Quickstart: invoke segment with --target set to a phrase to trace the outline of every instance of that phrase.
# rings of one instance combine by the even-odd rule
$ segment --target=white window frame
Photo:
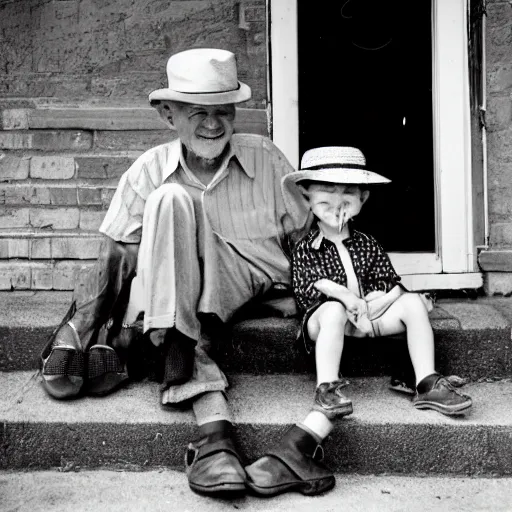
[[[432,24],[433,54],[433,74],[434,160],[436,209],[436,251],[431,253],[390,253],[393,264],[404,279],[404,283],[413,289],[428,288],[466,288],[481,287],[482,275],[475,271],[475,264],[472,220],[471,143],[468,65],[467,18],[467,0],[433,0]],[[297,39],[297,0],[270,0],[270,27],[271,49],[270,57],[271,87],[272,138],[294,166],[298,167],[299,157],[298,44]]]

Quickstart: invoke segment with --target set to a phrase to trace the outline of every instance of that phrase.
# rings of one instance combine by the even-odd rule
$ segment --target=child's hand
[[[353,297],[348,297],[345,302],[346,311],[353,315],[357,318],[366,314],[367,314],[367,305],[366,301],[360,298],[353,295]]]
[[[354,295],[344,286],[336,283],[328,279],[319,279],[313,286],[322,293],[330,297],[336,298],[345,304],[345,299],[350,295]]]
[[[324,294],[328,296],[336,299],[343,303],[347,311],[353,315],[358,316],[366,313],[367,309],[366,301],[358,297],[346,287],[327,279],[321,279],[314,284],[315,288]]]

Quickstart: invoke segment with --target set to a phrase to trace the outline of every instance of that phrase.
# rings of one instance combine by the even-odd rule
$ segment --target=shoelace
[[[464,395],[457,389],[444,377],[443,377],[438,380],[438,383],[442,385],[450,391],[453,392],[459,396],[463,397]]]

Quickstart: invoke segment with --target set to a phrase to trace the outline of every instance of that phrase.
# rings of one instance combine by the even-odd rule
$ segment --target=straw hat
[[[344,184],[361,184],[368,185],[389,183],[390,180],[374,172],[367,170],[365,157],[359,149],[351,147],[326,147],[316,148],[306,151],[302,157],[300,169],[285,176],[283,180],[283,184],[292,183],[297,183],[304,180],[319,181]]]
[[[217,49],[200,48],[180,52],[170,57],[167,64],[168,88],[160,89],[150,92],[149,101],[160,100],[171,100],[202,105],[213,105],[237,103],[251,99],[251,90],[249,86],[238,81],[235,55],[229,51]]]

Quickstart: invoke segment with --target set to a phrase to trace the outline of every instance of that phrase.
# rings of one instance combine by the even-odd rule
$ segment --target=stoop
[[[352,382],[345,392],[353,398],[355,414],[339,422],[326,445],[326,462],[338,472],[377,474],[501,476],[512,475],[512,382],[512,368],[510,342],[511,300],[483,298],[476,300],[440,300],[431,314],[436,337],[438,366],[445,373],[455,373],[471,381],[465,388],[474,400],[473,410],[467,417],[454,419],[429,411],[417,411],[412,407],[409,397],[391,392],[387,387],[393,361],[389,354],[404,354],[404,340],[361,340],[348,343],[342,369]],[[160,406],[158,384],[145,379],[133,383],[106,398],[86,398],[65,402],[54,401],[43,392],[37,373],[37,357],[46,337],[67,310],[71,297],[69,292],[1,292],[0,297],[0,385],[4,392],[0,399],[1,440],[0,469],[97,468],[140,470],[165,466],[183,470],[183,453],[188,442],[198,436],[191,410]],[[228,394],[237,422],[236,433],[242,453],[248,461],[253,460],[281,436],[290,425],[302,419],[309,410],[315,385],[314,376],[296,344],[297,319],[258,318],[239,322],[220,350],[219,359],[232,384]]]
[[[481,298],[476,300],[460,300],[450,299],[440,300],[430,315],[436,338],[436,358],[439,369],[446,374],[457,374],[472,381],[485,378],[499,378],[512,377],[512,347],[511,336],[512,314],[512,298]],[[21,291],[17,292],[0,292],[0,370],[7,371],[31,370],[37,368],[39,354],[46,339],[65,314],[71,302],[72,294],[68,292],[42,291]],[[231,337],[223,337],[217,358],[227,373],[269,374],[274,373],[307,373],[312,371],[312,366],[305,358],[297,340],[299,321],[294,318],[272,318],[247,319],[235,325]],[[378,339],[348,339],[342,363],[342,370],[347,376],[388,375],[394,371],[393,360],[406,354],[404,337],[385,341]]]

